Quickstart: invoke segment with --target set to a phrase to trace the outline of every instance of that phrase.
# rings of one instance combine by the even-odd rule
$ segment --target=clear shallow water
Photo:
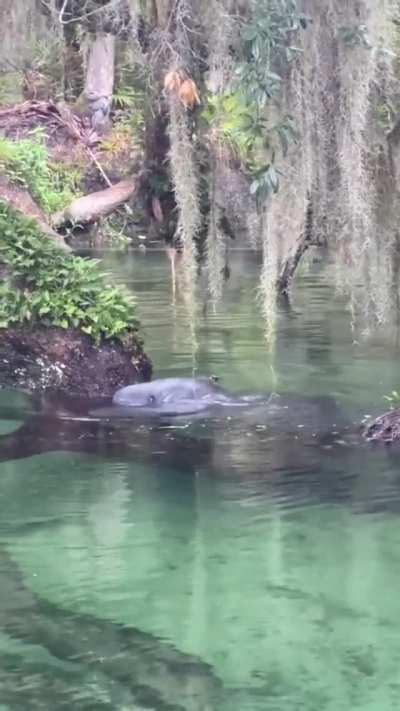
[[[0,609],[0,709],[177,709],[223,711],[397,709],[399,696],[400,458],[395,451],[360,446],[349,430],[334,429],[330,404],[318,399],[317,421],[327,437],[315,437],[317,427],[296,427],[308,421],[303,400],[295,400],[288,416],[289,426],[270,426],[257,417],[148,428],[132,423],[96,428],[86,424],[38,420],[28,438],[17,440],[13,451],[0,439]],[[367,345],[354,344],[343,304],[336,300],[318,263],[300,278],[291,310],[281,310],[275,355],[265,350],[262,321],[254,301],[257,280],[256,257],[242,253],[236,254],[224,302],[215,314],[200,307],[196,328],[190,327],[186,306],[178,293],[173,301],[164,254],[106,255],[117,280],[136,289],[147,349],[152,355],[157,376],[217,373],[229,389],[260,392],[275,389],[304,396],[334,396],[352,420],[386,406],[381,397],[398,386],[397,350],[383,338]],[[29,407],[23,396],[0,393],[1,435],[17,430]],[[52,450],[16,459],[43,448],[47,436]]]

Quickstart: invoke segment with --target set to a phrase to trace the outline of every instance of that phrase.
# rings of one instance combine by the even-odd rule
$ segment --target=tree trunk
[[[84,80],[82,66],[82,57],[80,47],[77,23],[63,24],[63,35],[65,44],[64,51],[64,97],[67,102],[76,100],[82,92]]]
[[[102,133],[109,127],[109,116],[111,107],[114,84],[115,39],[114,35],[101,32],[97,32],[94,36],[88,52],[84,96],[86,100],[92,127],[97,133]]]
[[[106,189],[89,194],[80,198],[75,199],[70,205],[61,212],[53,215],[52,223],[55,227],[59,227],[68,221],[78,224],[85,224],[93,222],[102,217],[109,215],[117,208],[128,200],[133,194],[137,187],[138,181],[135,179],[129,179],[118,183]]]
[[[172,5],[171,0],[154,0],[154,5],[156,10],[157,20],[157,24],[160,29],[165,29],[168,21]]]
[[[16,211],[21,213],[35,222],[42,233],[53,240],[59,247],[65,250],[70,250],[64,241],[63,237],[55,232],[49,225],[43,212],[34,201],[28,192],[10,183],[9,183],[3,176],[0,180],[0,200],[4,201]]]
[[[310,246],[319,246],[313,235],[314,225],[312,203],[311,198],[307,205],[304,233],[300,235],[297,242],[292,248],[289,254],[287,254],[280,271],[277,281],[277,290],[281,295],[288,296],[293,278],[296,270],[303,256]]]

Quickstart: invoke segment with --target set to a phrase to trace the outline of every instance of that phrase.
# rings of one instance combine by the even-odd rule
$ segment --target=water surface
[[[257,256],[237,251],[222,305],[213,311],[201,296],[195,324],[182,293],[172,293],[167,260],[163,252],[104,255],[115,280],[135,290],[147,349],[152,356],[157,376],[217,374],[228,389],[263,393],[272,390],[305,396],[335,398],[351,429],[333,422],[329,402],[321,399],[320,428],[304,428],[300,408],[298,425],[275,428],[257,420],[238,417],[149,427],[127,422],[93,430],[86,424],[38,424],[37,443],[47,436],[55,450],[35,454],[33,444],[27,457],[0,444],[0,709],[138,709],[216,711],[336,711],[354,709],[385,711],[398,708],[400,647],[398,630],[400,573],[400,459],[394,450],[359,445],[350,425],[364,414],[385,408],[384,395],[398,386],[398,351],[384,335],[369,344],[355,343],[343,301],[334,294],[328,275],[316,261],[298,279],[292,306],[281,306],[274,353],[266,349],[263,323],[257,303]],[[0,393],[0,435],[16,431],[28,417],[29,402],[20,394]]]

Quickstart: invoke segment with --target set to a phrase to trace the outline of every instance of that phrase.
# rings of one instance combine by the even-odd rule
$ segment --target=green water
[[[399,708],[400,674],[400,526],[400,459],[395,451],[356,445],[354,437],[339,433],[327,443],[304,437],[301,430],[281,431],[235,418],[214,422],[179,423],[149,434],[131,430],[141,447],[111,457],[103,447],[97,454],[54,452],[0,462],[0,626],[0,709],[186,709],[190,711],[338,711],[350,709],[386,711]],[[271,389],[305,395],[334,397],[352,420],[385,407],[382,396],[398,386],[398,350],[384,335],[367,344],[354,342],[344,304],[335,295],[319,262],[311,265],[298,281],[291,308],[281,307],[274,354],[265,349],[262,319],[256,301],[257,259],[253,254],[236,253],[223,303],[215,312],[200,304],[197,322],[191,324],[187,305],[179,292],[173,296],[164,253],[104,256],[116,279],[136,291],[146,344],[158,376],[217,374],[228,389],[259,392]],[[11,412],[1,423],[1,435],[17,429],[27,407],[25,401],[0,392],[0,404]],[[115,622],[149,635],[140,655],[115,642]],[[57,610],[73,612],[74,655],[64,650],[65,622]],[[160,661],[170,655],[173,647],[175,656],[167,674]],[[92,616],[104,632],[94,634],[85,615]],[[185,460],[180,452],[183,439],[193,447]],[[122,678],[114,670],[127,665],[132,674]],[[148,645],[156,648],[157,663],[146,656]],[[139,686],[157,690],[157,698],[140,691]],[[39,619],[37,636],[31,633]]]

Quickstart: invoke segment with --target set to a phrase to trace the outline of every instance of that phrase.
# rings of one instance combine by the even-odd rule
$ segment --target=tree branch
[[[139,182],[138,178],[125,180],[103,190],[95,192],[73,200],[71,204],[62,211],[52,216],[52,223],[55,228],[60,227],[67,222],[71,222],[77,224],[85,224],[94,222],[100,218],[109,215],[128,200],[133,195],[137,188]]]
[[[99,14],[104,11],[115,6],[116,7],[120,2],[120,0],[111,0],[106,4],[92,10],[82,15],[78,15],[67,20],[62,19],[63,15],[65,11],[68,0],[64,0],[63,7],[61,11],[60,10],[59,20],[62,25],[85,21],[88,18],[96,14]]]

